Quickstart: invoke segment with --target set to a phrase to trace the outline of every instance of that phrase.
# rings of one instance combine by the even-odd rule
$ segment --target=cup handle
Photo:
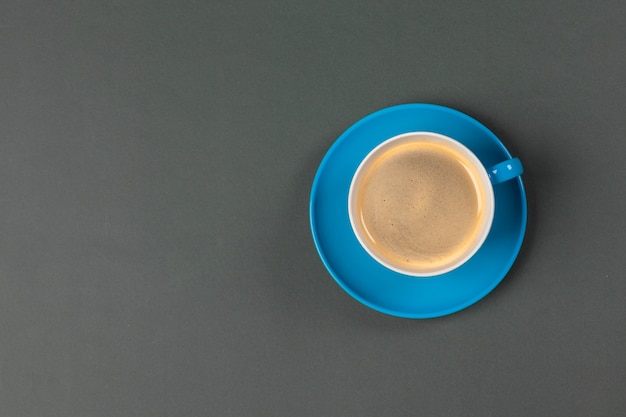
[[[513,158],[508,160],[507,160],[493,166],[487,170],[490,179],[492,184],[496,184],[510,180],[519,176],[524,172],[523,167],[520,160],[517,158]]]

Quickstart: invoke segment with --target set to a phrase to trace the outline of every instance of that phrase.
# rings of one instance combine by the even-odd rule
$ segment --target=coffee
[[[446,141],[431,140],[427,138],[410,138],[383,148],[360,167],[358,183],[352,193],[352,207],[353,227],[360,229],[362,242],[369,251],[388,263],[401,269],[427,273],[445,268],[458,262],[476,248],[485,235],[485,223],[491,221],[488,200],[490,190],[485,186],[484,175],[466,153]]]

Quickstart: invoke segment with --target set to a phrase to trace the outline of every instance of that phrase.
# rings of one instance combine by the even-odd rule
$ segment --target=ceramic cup
[[[493,185],[510,180],[522,174],[523,170],[520,160],[516,158],[503,161],[493,166],[485,167],[476,155],[457,140],[434,132],[409,132],[385,140],[368,153],[358,167],[352,179],[349,191],[348,211],[351,227],[363,249],[380,264],[399,273],[416,277],[431,277],[446,273],[462,266],[479,250],[490,232],[495,210]]]

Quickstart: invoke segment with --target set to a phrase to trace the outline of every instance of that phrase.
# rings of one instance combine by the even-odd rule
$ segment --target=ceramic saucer
[[[465,264],[453,271],[430,278],[419,278],[403,275],[385,268],[368,255],[360,245],[351,228],[348,213],[348,193],[351,180],[360,162],[373,148],[384,140],[403,133],[415,131],[431,131],[455,138],[466,146],[488,167],[510,158],[510,153],[492,132],[476,120],[456,110],[432,104],[406,104],[383,109],[360,120],[341,135],[331,147],[321,162],[313,183],[310,199],[310,220],[314,242],[322,260],[331,275],[346,292],[365,305],[386,314],[408,318],[431,318],[454,313],[475,303],[484,297],[498,285],[510,269],[520,250],[526,228],[527,214],[526,195],[521,177],[494,186],[495,214],[491,230],[481,249]]]

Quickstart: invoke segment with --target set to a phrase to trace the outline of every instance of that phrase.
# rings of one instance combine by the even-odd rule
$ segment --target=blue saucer
[[[383,313],[406,318],[431,318],[454,313],[479,301],[498,285],[510,269],[520,250],[525,232],[527,217],[526,195],[521,177],[494,186],[495,202],[495,214],[491,231],[481,249],[466,263],[454,271],[430,278],[416,278],[397,273],[384,267],[370,257],[360,245],[351,228],[348,213],[348,192],[352,177],[362,159],[377,145],[387,138],[411,131],[431,131],[455,138],[473,151],[487,168],[511,157],[510,153],[493,133],[476,120],[456,110],[432,104],[406,104],[383,109],[360,120],[339,137],[322,160],[313,183],[310,200],[310,220],[314,241],[320,256],[331,275],[344,290],[361,303]]]

